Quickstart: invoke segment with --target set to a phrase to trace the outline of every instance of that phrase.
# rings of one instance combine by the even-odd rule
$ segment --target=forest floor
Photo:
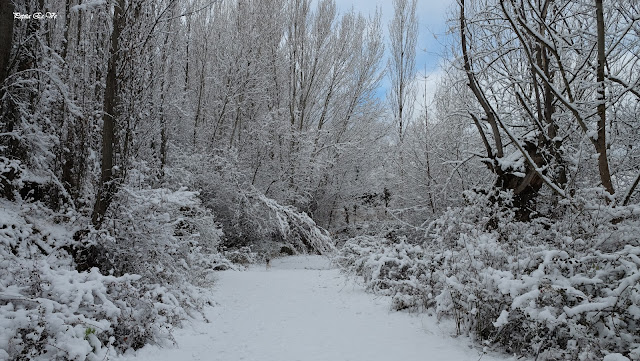
[[[222,271],[211,293],[217,305],[206,310],[206,316],[210,322],[194,322],[183,329],[173,331],[177,346],[173,348],[148,346],[134,353],[119,357],[118,361],[132,360],[141,361],[172,361],[176,360],[231,361],[243,360],[252,361],[375,361],[380,360],[427,361],[507,361],[505,356],[484,354],[465,337],[452,337],[455,333],[454,325],[448,322],[438,322],[432,315],[389,311],[389,298],[366,293],[356,280],[345,278],[337,269],[333,269],[327,259],[319,256],[298,256],[273,260],[271,270],[255,266],[246,271]]]

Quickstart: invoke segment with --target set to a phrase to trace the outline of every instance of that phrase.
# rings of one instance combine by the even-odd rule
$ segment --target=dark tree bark
[[[3,47],[0,51],[8,63],[2,67],[2,76],[0,86],[13,74],[37,68],[42,52],[40,38],[40,20],[24,19],[13,21],[13,11],[25,13],[29,13],[34,11],[33,7],[37,6],[30,3],[21,3],[22,7],[14,8],[11,1],[2,1],[2,17],[11,16],[11,21],[2,23],[1,27],[10,26],[12,37],[2,39],[2,42],[8,41],[8,47]],[[38,86],[21,86],[12,88],[12,96],[6,97],[0,93],[0,98],[3,102],[0,106],[0,133],[4,133],[0,138],[0,144],[5,145],[7,157],[20,160],[24,163],[28,163],[30,151],[23,138],[17,137],[9,134],[17,130],[19,126],[22,114],[28,108],[33,108],[38,97]],[[30,77],[37,80],[39,75],[29,74],[18,75],[23,78]],[[12,39],[14,35],[18,38],[25,39],[20,43],[13,44]],[[11,14],[4,14],[11,10]]]
[[[117,98],[118,79],[117,78],[117,67],[120,57],[119,40],[120,34],[125,24],[125,15],[123,14],[124,0],[118,0],[114,10],[113,27],[110,43],[110,55],[107,73],[103,107],[102,151],[101,162],[101,173],[99,186],[92,216],[92,221],[95,226],[99,227],[115,192],[116,188],[114,182],[113,170],[114,162],[114,148],[116,124]]]
[[[169,81],[167,78],[167,66],[168,68],[167,59],[168,51],[163,51],[161,59],[161,63],[160,104],[160,124],[161,128],[160,141],[160,173],[163,178],[164,176],[164,172],[167,160],[167,141],[168,143],[167,117],[165,113],[166,109],[165,98],[167,90],[166,85]],[[170,22],[168,26],[168,31],[165,37],[163,45],[164,49],[168,49],[170,35],[172,31],[173,22]],[[175,1],[171,5],[171,15],[173,18],[175,6]]]
[[[526,159],[525,166],[525,176],[516,175],[513,169],[504,169],[499,161],[504,157],[504,147],[500,128],[508,134],[507,130],[480,85],[472,68],[472,61],[467,43],[467,31],[465,15],[465,1],[461,0],[460,5],[460,31],[461,45],[465,72],[468,79],[468,86],[485,113],[481,120],[473,114],[470,114],[481,137],[487,153],[487,157],[490,161],[486,162],[487,167],[496,175],[496,181],[493,189],[513,192],[513,206],[515,210],[517,220],[528,221],[536,207],[536,200],[544,182],[537,169],[546,164],[544,159],[540,153],[537,145],[529,141],[517,146]],[[480,121],[486,121],[491,127],[494,145],[491,145]],[[492,196],[491,200],[495,203],[502,203],[500,197]],[[515,144],[518,140],[512,139]]]
[[[8,66],[12,48],[13,26],[13,15],[14,7],[12,1],[8,0],[0,1],[0,85],[3,84],[8,74]]]
[[[608,163],[606,137],[606,100],[605,93],[606,89],[604,81],[605,75],[606,52],[605,51],[605,29],[603,9],[603,0],[596,0],[597,42],[597,57],[598,61],[597,66],[597,102],[598,124],[597,137],[595,146],[598,153],[598,163],[600,178],[603,186],[607,192],[611,195],[615,194]]]
[[[67,130],[63,134],[63,146],[60,153],[62,168],[62,183],[74,201],[76,201],[80,198],[81,188],[81,181],[84,177],[84,172],[86,168],[87,151],[85,129],[83,125],[84,120],[76,117],[74,115],[67,112],[65,103],[61,103],[60,107],[60,111],[62,118],[62,123],[61,128]],[[77,60],[77,46],[73,46],[71,39],[73,35],[70,31],[73,17],[79,29],[81,15],[77,14],[74,16],[71,11],[71,7],[77,1],[69,0],[65,2],[65,19],[63,35],[63,39],[60,52],[61,56],[64,61],[64,66],[62,76],[68,84],[73,84],[72,79],[71,69]],[[75,87],[71,85],[70,90],[75,94]],[[74,50],[69,52],[70,47]]]
[[[0,100],[4,98],[3,85],[8,75],[8,69],[12,46],[13,28],[13,3],[10,1],[0,1]],[[19,170],[15,167],[6,167],[0,174],[0,196],[12,200],[14,199],[12,181],[19,176]],[[8,124],[3,124],[7,121],[3,118],[6,113],[5,104],[0,103],[0,131],[8,130]],[[0,145],[6,142],[4,139],[0,138]]]

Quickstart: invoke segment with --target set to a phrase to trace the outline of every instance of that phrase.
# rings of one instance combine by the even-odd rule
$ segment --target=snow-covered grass
[[[190,327],[174,332],[177,348],[146,347],[117,359],[117,361],[163,361],[186,360],[229,361],[248,360],[271,361],[327,361],[379,361],[399,360],[408,361],[436,360],[441,361],[498,361],[506,358],[488,354],[472,346],[469,339],[463,337],[455,339],[450,336],[456,331],[449,323],[440,323],[429,315],[389,312],[389,298],[367,294],[361,285],[345,278],[338,269],[331,269],[329,259],[318,256],[295,256],[273,260],[271,269],[255,266],[245,271],[227,271],[219,273],[219,279],[212,292],[217,302],[216,307],[208,308],[206,312],[209,323],[195,322]]]

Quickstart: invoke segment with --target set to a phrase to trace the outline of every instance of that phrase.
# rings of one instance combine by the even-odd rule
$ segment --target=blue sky
[[[418,72],[418,79],[424,78],[426,66],[427,84],[427,95],[431,96],[441,73],[440,65],[444,51],[445,35],[448,29],[447,20],[455,9],[456,0],[417,0],[417,13],[419,24],[418,47],[416,51],[416,68]],[[377,6],[381,9],[383,27],[386,37],[389,22],[393,16],[393,5],[391,0],[335,0],[341,13],[353,9],[366,15],[374,13]],[[384,96],[389,81],[385,79],[382,84],[383,89],[380,89],[380,95]],[[424,83],[419,85],[419,97],[422,98]],[[388,40],[385,45],[388,49]]]

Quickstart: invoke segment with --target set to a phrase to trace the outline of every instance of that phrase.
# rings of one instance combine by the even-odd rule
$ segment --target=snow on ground
[[[273,260],[271,269],[255,267],[245,271],[222,271],[212,293],[218,305],[207,310],[208,323],[196,323],[174,333],[178,348],[161,348],[149,345],[136,353],[120,357],[117,361],[172,361],[176,360],[231,361],[241,360],[254,361],[391,361],[395,360],[474,361],[505,361],[504,357],[485,355],[470,346],[469,338],[451,338],[452,329],[436,322],[435,318],[422,314],[410,314],[389,311],[389,299],[365,293],[361,286],[347,279],[331,266],[327,259],[317,256],[299,256]]]

